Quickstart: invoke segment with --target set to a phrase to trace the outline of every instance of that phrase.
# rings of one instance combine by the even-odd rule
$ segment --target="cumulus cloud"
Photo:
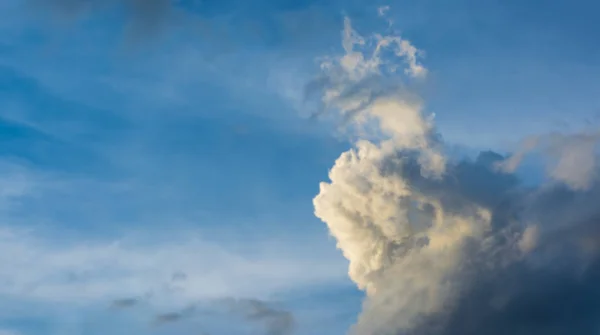
[[[358,136],[353,148],[341,154],[329,173],[329,182],[321,183],[319,193],[314,199],[315,215],[326,223],[340,250],[349,261],[349,277],[367,294],[361,315],[350,332],[357,335],[404,334],[426,335],[505,334],[595,334],[600,327],[600,291],[594,287],[600,275],[600,186],[593,176],[597,173],[594,135],[561,136],[551,135],[525,141],[524,150],[507,158],[492,151],[483,152],[475,159],[458,160],[447,157],[444,144],[435,127],[433,117],[425,113],[423,105],[409,90],[411,77],[426,75],[426,70],[418,61],[419,51],[402,37],[378,37],[375,41],[392,41],[405,52],[381,53],[392,44],[370,43],[356,32],[346,19],[343,31],[343,56],[327,59],[322,68],[323,75],[308,87],[312,94],[319,93],[326,113],[344,117]],[[554,163],[548,170],[549,178],[559,181],[534,188],[522,186],[513,171],[527,152],[542,145]],[[405,72],[396,71],[397,63],[404,64]]]

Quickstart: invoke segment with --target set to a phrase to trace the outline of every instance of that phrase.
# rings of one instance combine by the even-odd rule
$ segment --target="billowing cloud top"
[[[354,147],[340,156],[329,173],[330,182],[321,183],[320,192],[314,199],[315,214],[326,223],[338,246],[349,261],[349,276],[367,294],[362,313],[350,333],[360,335],[397,334],[596,334],[600,326],[600,292],[594,285],[600,277],[599,257],[600,243],[600,188],[597,182],[597,134],[544,135],[525,141],[522,149],[508,159],[494,152],[482,152],[476,160],[456,161],[444,155],[444,144],[435,128],[432,116],[425,114],[422,104],[409,89],[414,78],[424,78],[427,72],[419,60],[420,51],[401,36],[361,37],[346,19],[343,31],[344,55],[327,59],[322,66],[322,76],[308,86],[309,93],[320,92],[324,112],[341,116],[358,135]],[[549,181],[536,188],[525,188],[512,173],[526,154],[538,148],[549,158]],[[405,69],[398,71],[397,58]]]

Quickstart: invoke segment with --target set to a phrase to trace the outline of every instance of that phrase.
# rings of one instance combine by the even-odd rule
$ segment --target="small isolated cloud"
[[[169,312],[171,313],[166,313],[157,315],[154,320],[154,323],[159,325],[161,324],[170,323],[178,321],[184,317],[181,313],[177,312]]]
[[[350,28],[348,19],[342,33],[346,54],[325,63],[319,85],[313,85],[313,94],[319,93],[329,112],[352,116],[347,119],[357,132],[353,148],[341,154],[329,172],[329,180],[320,184],[319,194],[313,200],[316,215],[327,225],[340,250],[349,261],[349,276],[367,295],[362,312],[349,334],[374,335],[555,334],[596,334],[600,328],[600,293],[597,284],[600,278],[600,185],[598,179],[597,134],[551,134],[528,139],[521,149],[507,159],[492,151],[482,152],[477,159],[456,160],[446,156],[445,145],[438,133],[432,118],[405,85],[389,84],[403,79],[390,68],[395,65],[354,49],[368,44]],[[516,176],[511,173],[531,150],[539,150],[549,159],[548,177],[556,181],[536,188],[522,186]],[[410,74],[414,75],[416,48],[400,39],[399,45],[407,44],[398,55],[404,58]],[[362,131],[366,126],[373,127],[371,133]],[[373,131],[383,136],[370,136]]]
[[[139,303],[139,299],[135,298],[126,298],[122,299],[118,299],[114,300],[111,304],[111,307],[116,308],[129,308],[134,306],[138,304]]]
[[[192,317],[196,310],[196,306],[192,305],[182,310],[175,312],[171,312],[159,314],[154,317],[153,324],[157,325],[161,325],[169,323],[174,323],[186,318]]]
[[[239,315],[249,322],[257,323],[262,325],[266,332],[266,335],[291,335],[294,329],[295,323],[293,314],[288,311],[274,307],[263,301],[255,299],[228,299],[222,302],[225,307],[232,313]]]
[[[382,6],[378,8],[378,15],[381,16],[385,16],[390,9],[390,6],[386,5],[387,6]]]

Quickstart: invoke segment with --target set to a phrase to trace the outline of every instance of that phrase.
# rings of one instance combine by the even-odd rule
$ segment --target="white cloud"
[[[365,57],[363,51],[355,51],[354,46],[365,46],[365,40],[354,31],[346,18],[343,36],[345,55],[326,64],[323,97],[326,106],[345,115],[351,115],[352,124],[364,125],[371,122],[386,138],[377,144],[363,139],[356,143],[356,148],[342,154],[330,172],[330,183],[321,183],[319,195],[314,199],[315,214],[327,224],[339,247],[350,262],[349,274],[359,287],[367,291],[369,299],[355,331],[360,334],[376,334],[392,324],[407,326],[420,314],[438,309],[451,291],[443,282],[446,276],[451,275],[458,261],[463,241],[470,237],[481,238],[490,225],[490,213],[475,204],[469,204],[468,213],[449,213],[437,197],[418,191],[403,174],[409,168],[397,153],[409,150],[417,154],[420,174],[426,177],[441,178],[445,171],[445,159],[438,150],[431,117],[423,116],[421,105],[401,88],[394,85],[378,87],[374,85],[385,83],[386,75],[395,73],[395,65],[380,58],[383,49],[396,45],[394,55],[408,64],[406,74],[410,76],[422,76],[427,72],[417,61],[417,49],[407,41],[397,37],[378,37],[371,57]],[[394,304],[411,308],[384,308],[387,299],[395,299],[398,294],[401,300]],[[428,238],[429,248],[421,252],[411,251],[415,245],[423,242],[422,238]],[[417,214],[421,219],[417,225],[408,219]],[[432,296],[434,286],[437,297]]]
[[[342,45],[346,53],[339,60],[339,64],[348,80],[355,81],[363,80],[367,76],[378,72],[382,70],[395,71],[395,67],[389,65],[382,56],[383,50],[389,50],[406,63],[407,67],[404,72],[412,77],[424,77],[428,71],[418,62],[418,56],[422,53],[408,41],[399,36],[390,36],[374,35],[372,39],[376,43],[370,55],[363,51],[365,47],[369,45],[371,41],[358,34],[352,27],[351,22],[349,18],[345,18],[342,42]],[[384,67],[388,65],[387,69]]]
[[[598,244],[593,242],[597,235],[599,187],[595,179],[598,170],[596,153],[597,135],[550,136],[533,138],[508,161],[494,152],[483,152],[476,161],[452,161],[444,155],[443,143],[436,132],[432,117],[425,116],[421,103],[408,92],[407,85],[394,84],[405,79],[394,74],[394,64],[379,57],[380,50],[394,40],[402,51],[394,53],[407,65],[406,75],[415,76],[426,72],[416,61],[419,52],[409,42],[396,37],[379,37],[372,58],[354,48],[369,45],[350,27],[350,21],[346,19],[343,33],[344,55],[330,60],[324,65],[319,87],[327,111],[344,115],[358,137],[352,149],[341,154],[330,171],[328,182],[320,183],[320,193],[313,199],[316,216],[326,223],[340,250],[349,261],[349,277],[368,294],[363,310],[351,332],[358,335],[403,334],[448,334],[483,333],[506,334],[531,328],[532,334],[553,328],[561,335],[571,326],[571,306],[550,311],[540,295],[551,296],[560,285],[578,299],[598,294],[591,286],[597,279]],[[495,168],[499,165],[513,171],[527,152],[541,146],[553,161],[549,171],[550,177],[567,185],[571,190],[548,185],[533,190],[521,188],[514,176],[501,174]],[[556,324],[549,316],[546,324],[528,325],[537,313],[547,313],[564,320]],[[595,312],[600,302],[595,300],[589,304],[591,320],[600,314]],[[532,315],[522,316],[522,301],[531,303]],[[590,327],[598,324],[584,318],[575,327]],[[540,280],[549,273],[557,273],[559,284],[550,279]]]

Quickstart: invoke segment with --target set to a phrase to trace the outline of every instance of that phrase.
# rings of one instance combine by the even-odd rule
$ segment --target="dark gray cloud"
[[[498,240],[498,247],[493,253],[485,251],[480,246],[470,249],[472,263],[463,265],[462,271],[457,275],[461,282],[458,297],[448,302],[444,309],[432,315],[424,315],[418,326],[411,329],[399,329],[396,334],[433,335],[472,335],[485,334],[496,335],[511,334],[522,335],[537,334],[560,335],[574,334],[583,335],[597,334],[600,328],[600,290],[597,286],[600,276],[600,208],[596,204],[600,204],[600,187],[596,186],[594,190],[586,194],[577,193],[558,187],[548,190],[537,190],[523,198],[519,205],[526,205],[525,209],[513,208],[514,212],[521,214],[523,219],[533,219],[532,213],[540,220],[540,237],[532,251],[519,257],[514,257],[515,248],[510,239]],[[496,237],[507,231],[511,223],[504,221],[504,228],[495,231]]]
[[[600,326],[598,319],[600,315],[600,290],[596,287],[600,278],[600,268],[596,260],[589,267],[579,272],[572,269],[565,269],[565,265],[535,270],[528,266],[516,264],[502,271],[495,271],[483,276],[468,289],[452,308],[443,325],[439,330],[430,333],[451,335],[458,334],[489,334],[493,335],[510,334],[547,334],[551,335],[582,334],[597,334]],[[416,328],[415,334],[427,334],[428,332]]]

